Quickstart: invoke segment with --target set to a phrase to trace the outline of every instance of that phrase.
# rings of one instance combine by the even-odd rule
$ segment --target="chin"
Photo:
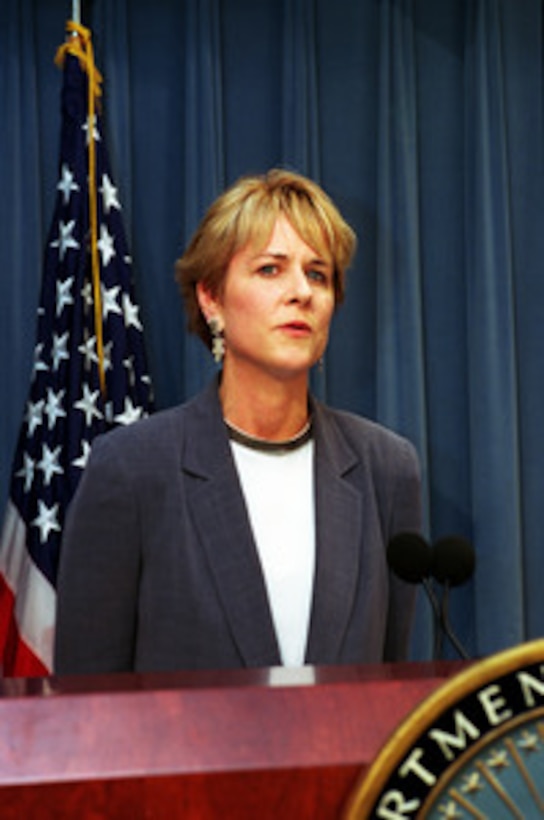
[[[287,362],[278,363],[272,366],[271,370],[277,378],[286,381],[299,379],[303,377],[307,377],[314,362],[305,361],[298,363],[292,359]]]

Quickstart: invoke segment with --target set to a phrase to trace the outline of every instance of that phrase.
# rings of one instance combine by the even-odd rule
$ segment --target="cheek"
[[[258,294],[250,291],[243,292],[231,292],[224,305],[225,311],[224,315],[226,324],[234,326],[238,329],[246,327],[252,322],[259,321],[264,316],[270,313],[270,305],[268,301]]]
[[[328,297],[324,302],[321,309],[321,322],[323,329],[328,331],[333,316],[334,310],[334,298],[331,297],[330,300]]]

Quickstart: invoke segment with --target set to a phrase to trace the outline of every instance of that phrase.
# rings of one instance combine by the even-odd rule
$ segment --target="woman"
[[[206,390],[187,403],[98,438],[67,519],[58,585],[56,672],[79,673],[377,662],[406,658],[414,601],[414,588],[391,577],[386,566],[385,545],[396,532],[420,528],[420,485],[416,452],[406,440],[365,419],[326,407],[309,395],[309,372],[325,352],[332,313],[344,296],[344,276],[355,246],[355,235],[320,187],[300,175],[275,169],[263,177],[245,177],[225,192],[211,207],[176,268],[191,330],[199,334],[222,364],[220,376]]]

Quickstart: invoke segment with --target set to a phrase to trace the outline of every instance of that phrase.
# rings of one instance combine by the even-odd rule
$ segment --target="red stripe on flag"
[[[43,677],[48,675],[49,671],[21,637],[15,614],[15,598],[12,591],[6,583],[4,577],[0,575],[0,636],[4,642],[0,646],[0,655],[1,665],[10,672],[4,672],[4,676],[17,677]]]

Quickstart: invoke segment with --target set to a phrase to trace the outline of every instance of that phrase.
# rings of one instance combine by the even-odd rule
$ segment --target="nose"
[[[289,280],[289,301],[294,302],[308,302],[312,295],[312,291],[311,286],[305,271],[302,267],[297,265],[298,266],[293,266]]]

